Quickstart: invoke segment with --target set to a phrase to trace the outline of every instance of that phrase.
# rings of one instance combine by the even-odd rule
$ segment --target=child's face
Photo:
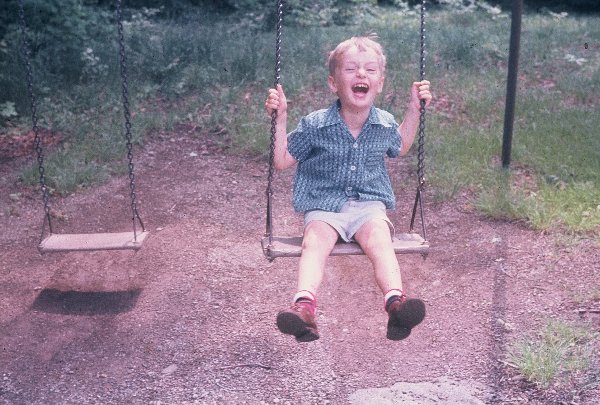
[[[333,76],[329,76],[328,81],[331,91],[337,94],[343,107],[357,109],[365,109],[371,107],[375,98],[383,89],[384,78],[382,70],[380,58],[375,51],[369,48],[361,52],[357,47],[352,47],[342,54]]]

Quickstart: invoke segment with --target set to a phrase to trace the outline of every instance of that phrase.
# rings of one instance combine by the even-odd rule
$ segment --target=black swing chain
[[[116,0],[117,25],[118,31],[120,74],[122,82],[122,97],[123,111],[125,122],[125,132],[129,175],[130,185],[129,183],[130,191],[132,216],[134,239],[137,242],[136,223],[136,219],[139,221],[143,232],[145,228],[137,209],[137,198],[135,190],[135,179],[133,159],[133,150],[130,118],[128,84],[125,48],[124,39],[124,30],[122,21],[123,17],[122,12],[121,0]]]
[[[418,171],[419,187],[423,188],[425,184],[425,175],[424,152],[425,130],[425,119],[426,117],[425,100],[420,100],[419,140],[418,145]],[[425,41],[426,37],[425,20],[425,1],[422,1],[421,6],[421,19],[420,42],[420,79],[421,81],[425,80],[425,60],[426,56]]]
[[[268,183],[266,192],[267,196],[267,213],[266,232],[265,236],[269,237],[269,246],[272,245],[272,194],[273,196],[272,185],[274,170],[275,139],[276,129],[277,111],[276,110],[272,112],[271,119],[271,128],[269,164],[268,177]],[[283,26],[283,0],[277,0],[277,20],[276,33],[275,56],[275,78],[274,82],[275,88],[280,84],[281,78],[281,49]]]
[[[52,227],[49,200],[49,191],[46,184],[44,162],[44,158],[40,133],[38,124],[37,107],[37,99],[33,87],[33,69],[31,61],[31,47],[28,39],[23,0],[19,0],[19,11],[18,9],[21,33],[21,46],[20,48],[22,60],[25,66],[25,70],[27,86],[27,90],[30,101],[30,105],[32,125],[32,129],[34,133],[34,146],[37,156],[39,176],[39,182],[42,193],[45,219],[42,228],[42,237],[43,239],[46,220],[48,223],[49,231],[52,235],[53,230]]]
[[[418,182],[415,202],[413,208],[410,226],[410,231],[413,232],[417,206],[419,206],[420,216],[422,228],[422,235],[423,239],[427,240],[423,206],[423,193],[425,186],[425,165],[424,158],[425,153],[424,149],[425,141],[426,115],[425,100],[420,100],[420,113],[418,133],[419,133],[418,142],[418,151],[417,155],[418,161],[417,168]],[[425,21],[426,9],[425,5],[426,1],[422,0],[421,2],[420,17],[420,60],[419,64],[420,74],[420,81],[425,80],[425,61],[426,55],[425,42],[426,36]]]

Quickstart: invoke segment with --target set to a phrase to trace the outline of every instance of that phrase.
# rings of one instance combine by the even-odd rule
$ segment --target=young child
[[[293,186],[293,204],[296,211],[304,213],[304,231],[301,256],[299,262],[298,287],[291,308],[277,314],[277,326],[282,333],[293,335],[299,343],[319,339],[315,316],[317,303],[316,294],[324,273],[325,263],[338,238],[348,241],[356,240],[372,263],[377,283],[383,292],[385,309],[388,313],[387,338],[393,340],[404,340],[425,317],[425,306],[422,300],[407,298],[403,291],[399,266],[392,244],[393,226],[386,214],[386,209],[395,209],[395,199],[384,161],[385,156],[394,157],[406,154],[413,143],[419,122],[421,99],[428,105],[432,98],[428,81],[412,83],[410,103],[402,124],[398,125],[392,114],[374,107],[375,98],[383,89],[386,60],[381,45],[371,37],[354,37],[339,44],[330,54],[328,60],[329,69],[328,86],[339,99],[328,108],[314,112],[301,119],[297,128],[287,136],[287,102],[282,86],[269,90],[265,106],[269,115],[277,110],[274,165],[279,171],[298,163]]]

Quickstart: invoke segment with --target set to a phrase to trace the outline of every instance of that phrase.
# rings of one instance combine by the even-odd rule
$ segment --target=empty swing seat
[[[279,257],[299,257],[302,249],[302,236],[290,237],[274,237],[272,239],[272,243],[269,247],[269,237],[264,237],[261,242],[263,251],[266,257],[273,259]],[[415,253],[427,255],[429,251],[429,243],[418,234],[414,233],[397,234],[393,239],[393,245],[396,254]],[[358,255],[364,255],[363,251],[357,243],[337,242],[329,256]]]
[[[139,250],[150,232],[147,231],[137,232],[103,233],[77,234],[51,234],[42,240],[38,247],[41,253],[56,252],[83,251],[108,250]]]
[[[44,227],[48,224],[49,235],[44,238],[37,247],[41,253],[52,252],[89,251],[104,250],[139,250],[149,234],[145,230],[137,209],[133,157],[133,150],[128,92],[128,84],[126,72],[126,64],[121,1],[116,2],[119,53],[119,63],[121,75],[122,101],[125,123],[124,127],[126,140],[130,195],[133,220],[137,219],[141,226],[141,232],[136,231],[135,221],[131,232],[111,233],[65,234],[52,234],[49,201],[49,189],[45,182],[42,145],[46,143],[42,138],[43,134],[39,131],[37,111],[36,107],[37,103],[33,91],[28,91],[31,109],[32,130],[36,147],[38,167],[40,174],[40,186],[43,196],[45,217]],[[37,88],[33,81],[31,51],[28,39],[26,19],[25,20],[24,0],[19,0],[18,2],[24,59],[26,70],[27,89]],[[45,228],[42,229],[43,237]]]

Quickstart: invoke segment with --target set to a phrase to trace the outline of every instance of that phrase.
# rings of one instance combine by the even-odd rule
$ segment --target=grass
[[[439,73],[447,90],[453,100],[460,100],[465,113],[452,115],[431,132],[442,131],[445,137],[433,141],[430,154],[433,161],[430,179],[434,185],[437,199],[452,198],[456,191],[465,187],[475,191],[477,208],[490,217],[524,221],[534,229],[599,234],[600,226],[600,139],[595,134],[600,121],[597,102],[591,99],[600,86],[598,71],[600,60],[597,53],[588,52],[581,46],[587,39],[600,37],[600,31],[591,24],[597,17],[569,17],[558,19],[541,15],[525,16],[522,40],[521,73],[513,143],[511,171],[500,170],[498,163],[501,146],[503,111],[505,62],[502,50],[506,47],[506,40],[488,33],[482,35],[483,41],[491,45],[478,51],[464,46],[458,50],[453,63],[458,64],[463,60],[479,60],[484,63],[461,67],[460,73],[452,72],[452,58],[447,54],[447,70]],[[482,20],[471,25],[486,24],[489,31],[506,33],[506,23],[501,20],[488,21]],[[458,24],[473,17],[460,15],[445,17]],[[446,32],[442,37],[451,38]]]
[[[547,324],[540,334],[533,339],[516,342],[510,350],[510,360],[518,369],[521,374],[529,381],[544,389],[550,386],[563,387],[573,383],[573,380],[584,381],[588,378],[594,378],[593,374],[594,370],[592,362],[593,344],[598,341],[599,335],[587,327],[575,326],[559,321],[552,321]]]
[[[475,203],[479,210],[492,218],[512,220],[523,220],[535,229],[544,230],[561,229],[568,233],[589,232],[593,234],[600,225],[600,209],[597,204],[600,199],[600,192],[593,182],[567,184],[562,182],[553,184],[542,183],[536,186],[536,191],[532,191],[526,186],[512,185],[513,174],[500,172],[488,180],[480,192]]]
[[[428,16],[427,74],[434,86],[435,101],[427,118],[427,176],[435,201],[451,199],[462,190],[472,191],[475,206],[488,216],[525,222],[534,229],[581,234],[600,235],[600,137],[596,136],[600,121],[596,96],[600,89],[600,55],[583,43],[597,44],[600,32],[599,16],[559,16],[547,13],[524,15],[519,84],[510,171],[500,169],[498,162],[501,151],[510,19],[509,14],[481,6],[473,11],[458,9],[432,10]],[[180,125],[196,127],[223,137],[223,142],[262,155],[268,154],[269,124],[263,105],[267,87],[273,86],[274,32],[263,15],[221,16],[190,12],[176,19],[156,17],[156,12],[145,9],[133,14],[125,25],[128,50],[130,92],[134,137],[137,143],[152,134],[177,130]],[[35,65],[43,86],[39,86],[42,124],[66,134],[68,142],[48,157],[48,179],[61,195],[102,180],[113,174],[112,161],[123,157],[118,67],[111,41],[92,40],[82,61],[66,61],[62,63],[84,63],[85,78],[74,84],[56,82],[58,68],[44,74],[44,66]],[[408,84],[418,77],[418,15],[411,9],[379,8],[359,24],[342,26],[284,26],[282,78],[290,103],[289,130],[303,114],[326,106],[333,100],[327,88],[325,61],[328,51],[341,40],[351,35],[377,32],[388,54],[387,84],[377,104],[401,117],[407,101]],[[35,169],[24,170],[23,179],[35,183]],[[26,127],[27,113],[15,118],[10,118]]]

